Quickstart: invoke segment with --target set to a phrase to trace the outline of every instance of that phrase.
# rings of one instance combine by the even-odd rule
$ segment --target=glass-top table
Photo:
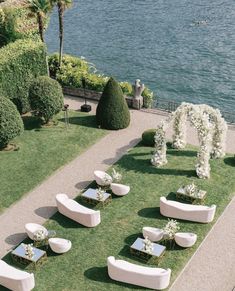
[[[204,204],[204,203],[206,196],[207,192],[199,189],[195,191],[196,192],[190,195],[186,192],[185,187],[183,186],[178,189],[176,193],[176,197],[185,201],[190,202],[193,204]]]
[[[108,204],[112,201],[112,197],[110,193],[104,192],[103,197],[102,199],[98,199],[97,192],[99,190],[95,189],[89,188],[81,195],[89,204],[93,205],[97,205],[102,204],[100,205],[104,206]]]
[[[36,268],[37,266],[42,264],[46,259],[47,261],[47,256],[46,252],[42,250],[35,247],[32,248],[34,253],[33,256],[28,256],[25,254],[25,250],[24,245],[22,242],[18,247],[11,252],[12,257],[16,262],[21,264],[24,265],[31,265],[31,263],[36,270]]]
[[[151,253],[147,252],[144,248],[144,239],[140,238],[137,238],[135,242],[131,245],[130,249],[131,253],[146,262],[152,263],[156,263],[158,264],[166,249],[166,247],[156,243],[152,243],[153,249]]]

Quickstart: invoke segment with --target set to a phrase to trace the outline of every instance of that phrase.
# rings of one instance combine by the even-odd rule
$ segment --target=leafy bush
[[[18,40],[13,43],[7,45],[0,49],[0,95],[8,97],[17,107],[20,113],[26,112],[30,109],[28,97],[28,93],[29,87],[32,81],[38,76],[47,74],[46,51],[45,45],[40,42],[35,42],[31,40]]]
[[[97,124],[103,128],[110,129],[116,129],[114,130],[125,128],[129,126],[130,120],[130,113],[125,99],[121,90],[120,86],[116,80],[112,78],[110,78],[105,87],[102,95],[97,107],[96,112],[96,116]]]
[[[17,110],[16,106],[8,99],[4,97],[0,96],[0,149],[1,149],[7,146],[9,142],[10,141],[14,138],[19,135],[23,132],[23,123],[20,115]]]
[[[143,98],[143,101],[144,105],[142,105],[146,108],[150,108],[152,107],[153,99],[153,94],[152,90],[151,92],[149,88],[145,88],[142,94]]]
[[[97,71],[94,65],[90,63],[83,59],[76,57],[68,55],[64,55],[61,68],[59,69],[59,54],[54,54],[49,57],[49,68],[51,77],[55,78],[59,83],[63,86],[74,88],[82,88],[82,79],[85,78],[86,80],[86,89],[94,90],[100,92],[102,92],[108,80],[108,77],[106,77],[101,74],[94,73]],[[144,103],[144,107],[148,108],[151,107],[153,98],[153,93],[146,87],[143,93]],[[133,96],[133,90],[132,85],[128,82],[120,82],[119,84],[124,94],[128,96]]]
[[[155,137],[156,129],[150,129],[145,131],[144,131],[142,135],[142,143],[146,146],[154,146],[155,144],[154,135]]]
[[[64,99],[61,86],[56,80],[54,80],[47,76],[40,76],[35,79],[32,83],[29,89],[29,96],[31,108],[35,111],[36,115],[43,117],[47,124],[51,118],[56,114],[60,112],[62,108],[64,103]]]
[[[0,46],[1,47],[9,43],[14,41],[20,37],[19,33],[16,31],[17,21],[17,15],[15,9],[9,8],[0,9]]]

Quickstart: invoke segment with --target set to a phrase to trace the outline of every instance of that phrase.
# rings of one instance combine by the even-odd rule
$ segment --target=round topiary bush
[[[125,99],[123,95],[122,89],[116,80],[112,78],[110,78],[105,87],[96,110],[96,116],[97,124],[103,128],[108,129],[115,130],[122,129],[128,127],[130,120],[130,113]]]
[[[144,131],[142,135],[142,141],[145,146],[154,146],[155,144],[154,135],[155,137],[156,129],[150,129],[145,131]]]
[[[16,107],[10,100],[11,99],[5,98],[0,96],[0,149],[2,149],[6,147],[11,140],[22,133],[24,128],[22,119]]]
[[[44,119],[47,124],[51,118],[56,114],[60,112],[63,107],[64,102],[64,98],[61,86],[56,80],[54,80],[47,76],[40,76],[35,79],[32,83],[29,89],[29,97],[31,108],[35,111],[36,115],[40,116]]]

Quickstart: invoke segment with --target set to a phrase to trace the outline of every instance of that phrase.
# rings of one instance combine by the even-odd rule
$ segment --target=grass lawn
[[[185,250],[176,246],[174,250],[167,250],[159,266],[172,269],[171,284],[195,251],[231,199],[235,190],[235,165],[233,157],[228,156],[224,159],[211,161],[211,180],[201,180],[196,177],[194,168],[196,156],[195,148],[189,147],[185,150],[168,149],[168,164],[158,170],[150,165],[152,149],[140,145],[130,150],[114,167],[123,174],[123,183],[131,186],[131,192],[125,197],[113,197],[113,202],[101,211],[101,224],[92,229],[86,228],[57,213],[45,224],[47,228],[56,230],[58,237],[66,238],[72,241],[72,250],[64,255],[56,255],[48,250],[48,261],[35,272],[36,282],[36,291],[70,291],[75,290],[79,291],[110,290],[146,290],[142,288],[113,281],[107,276],[106,258],[111,255],[134,263],[141,264],[129,253],[129,247],[140,234],[143,226],[152,226],[162,228],[167,222],[167,218],[160,215],[159,208],[159,199],[162,195],[172,199],[176,198],[174,192],[182,185],[193,181],[202,189],[207,191],[206,205],[217,204],[216,216],[213,223],[207,224],[180,221],[181,231],[194,232],[198,235],[198,241],[194,247]],[[10,262],[9,254],[5,259]]]
[[[30,116],[24,116],[23,118],[25,129],[24,133],[14,141],[20,146],[18,151],[7,152],[1,151],[0,156],[1,173],[0,178],[0,211],[2,211],[20,198],[29,191],[39,184],[56,170],[70,161],[93,144],[108,132],[104,130],[98,129],[96,125],[95,117],[84,113],[79,113],[74,111],[70,111],[70,125],[68,130],[66,130],[62,112],[57,116],[59,121],[58,125],[50,127],[40,127],[40,123],[38,119]]]

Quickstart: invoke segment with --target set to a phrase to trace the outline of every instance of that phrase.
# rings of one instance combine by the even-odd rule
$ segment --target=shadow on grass
[[[134,243],[137,238],[140,237],[142,238],[143,237],[142,233],[134,233],[136,234],[132,234],[126,237],[124,240],[125,243],[130,246]]]
[[[24,128],[25,130],[29,130],[40,129],[42,126],[42,122],[40,118],[33,116],[22,116],[22,119],[24,124]]]
[[[160,207],[146,207],[148,208],[144,208],[138,211],[138,215],[141,217],[150,218],[155,218],[161,220],[166,220],[166,218],[165,217],[161,215],[160,211]]]
[[[224,163],[227,165],[234,167],[235,167],[235,157],[228,157],[224,159]]]
[[[83,126],[88,127],[94,128],[98,128],[96,123],[96,119],[94,115],[85,115],[87,116],[83,116],[69,117],[69,123],[71,124]],[[61,118],[57,120],[64,123],[65,123],[65,118]]]
[[[109,276],[107,267],[106,266],[104,267],[93,267],[89,269],[88,269],[84,272],[84,276],[90,280],[94,281],[99,282],[105,283],[112,284],[120,286],[127,287],[130,289],[146,290],[146,289],[141,287],[128,284],[112,280]]]
[[[118,165],[124,169],[128,170],[132,170],[136,172],[138,172],[150,174],[156,174],[170,176],[178,176],[193,177],[197,177],[196,172],[195,170],[174,169],[164,168],[157,168],[151,165],[150,160],[148,159],[137,159],[135,158],[135,154],[130,153],[122,158],[118,163]]]
[[[86,227],[71,219],[65,216],[58,212],[57,213],[53,215],[53,216],[49,219],[54,221],[56,222],[61,226],[64,228],[70,229],[73,228],[86,228]]]
[[[37,208],[34,212],[36,212],[34,213],[41,217],[47,219],[48,219],[57,212],[57,207],[53,206],[46,206],[44,207]]]
[[[187,150],[183,150],[171,149],[173,150],[168,150],[167,153],[167,155],[179,156],[192,157],[197,157],[197,152],[195,151]]]

